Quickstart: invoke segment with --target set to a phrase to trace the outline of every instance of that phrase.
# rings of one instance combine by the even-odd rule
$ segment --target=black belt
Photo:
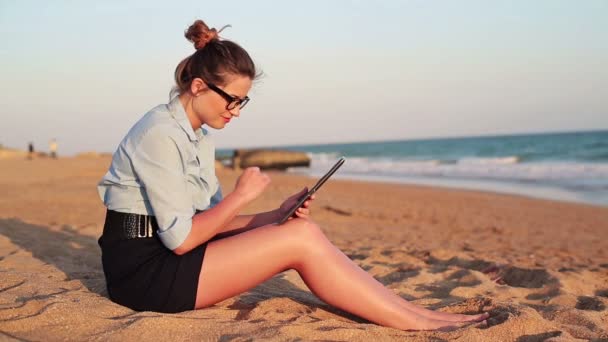
[[[123,240],[143,238],[152,238],[157,235],[156,232],[158,225],[155,216],[144,215],[129,213],[123,213],[111,210],[107,210],[106,219],[103,232],[104,238],[112,240]]]

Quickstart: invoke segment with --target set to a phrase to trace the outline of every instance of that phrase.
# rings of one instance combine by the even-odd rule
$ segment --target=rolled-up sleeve
[[[211,208],[218,204],[218,203],[222,201],[223,197],[223,196],[221,188],[218,181],[218,188],[216,192],[210,199],[210,203],[209,207]]]
[[[162,129],[152,129],[142,135],[140,141],[133,145],[134,150],[131,155],[131,160],[135,174],[141,183],[146,194],[159,226],[158,236],[166,247],[173,250],[181,245],[186,239],[192,228],[192,220],[195,210],[191,196],[188,191],[187,180],[184,176],[182,157],[176,139]]]

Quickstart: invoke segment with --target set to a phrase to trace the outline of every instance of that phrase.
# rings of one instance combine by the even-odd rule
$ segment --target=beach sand
[[[465,341],[563,341],[577,339],[608,339],[608,208],[489,193],[417,186],[332,180],[323,187],[312,207],[312,216],[333,243],[378,280],[407,300],[437,310],[462,313],[491,312],[488,327],[470,326],[451,332],[406,332],[379,326],[327,305],[313,295],[293,270],[282,273],[245,293],[202,310],[171,314],[136,312],[111,302],[107,297],[97,241],[103,226],[105,209],[97,195],[95,186],[109,166],[110,157],[92,157],[24,160],[20,159],[0,160],[0,340],[144,340],[243,341],[263,339],[277,340],[374,341],[397,340],[428,341],[458,340]],[[244,214],[274,209],[288,196],[315,183],[316,179],[271,171],[272,183],[264,195],[247,207]],[[239,174],[229,170],[218,171],[224,193],[230,193]]]

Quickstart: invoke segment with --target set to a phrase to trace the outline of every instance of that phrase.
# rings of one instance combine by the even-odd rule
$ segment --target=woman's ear
[[[194,78],[191,83],[190,89],[191,93],[193,96],[197,96],[200,92],[206,88],[207,88],[207,86],[203,81],[201,78]]]

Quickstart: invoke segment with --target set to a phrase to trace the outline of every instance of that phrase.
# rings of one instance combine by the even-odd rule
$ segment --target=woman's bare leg
[[[479,322],[489,317],[489,313],[484,313],[475,315],[455,314],[430,310],[410,302],[395,294],[391,294],[395,302],[399,303],[403,307],[420,315],[428,318],[453,322]],[[252,229],[240,228],[242,229],[237,229],[214,236],[211,241],[239,234]],[[336,248],[339,253],[344,254],[340,250]],[[346,255],[344,257],[349,258]]]
[[[349,263],[358,269],[358,273],[365,273],[366,277],[362,275],[365,278],[370,278],[369,280],[378,291],[383,292],[394,301],[406,309],[427,318],[452,322],[475,322],[482,321],[490,316],[488,313],[484,313],[476,315],[469,315],[457,314],[435,311],[424,308],[408,301],[403,298],[390,289],[386,288],[385,286],[370,275],[336,247],[332,244],[333,253],[345,262]]]
[[[313,222],[303,219],[293,219],[282,225],[269,225],[209,243],[207,249],[199,279],[196,308],[206,307],[249,290],[278,273],[290,269],[295,269],[313,293],[326,302],[332,305],[381,325],[407,330],[422,330],[454,328],[462,325],[458,323],[431,319],[409,310],[395,300],[393,293],[360,268],[332,245]]]
[[[387,288],[359,266],[330,242],[330,248],[335,257],[352,268],[356,268],[356,272],[359,273],[360,278],[365,279],[374,287],[376,291],[381,292],[406,309],[427,318],[432,319],[453,322],[473,322],[482,321],[490,316],[486,313],[475,315],[471,315],[455,314],[443,312],[433,311],[417,305],[406,300],[389,289]]]

